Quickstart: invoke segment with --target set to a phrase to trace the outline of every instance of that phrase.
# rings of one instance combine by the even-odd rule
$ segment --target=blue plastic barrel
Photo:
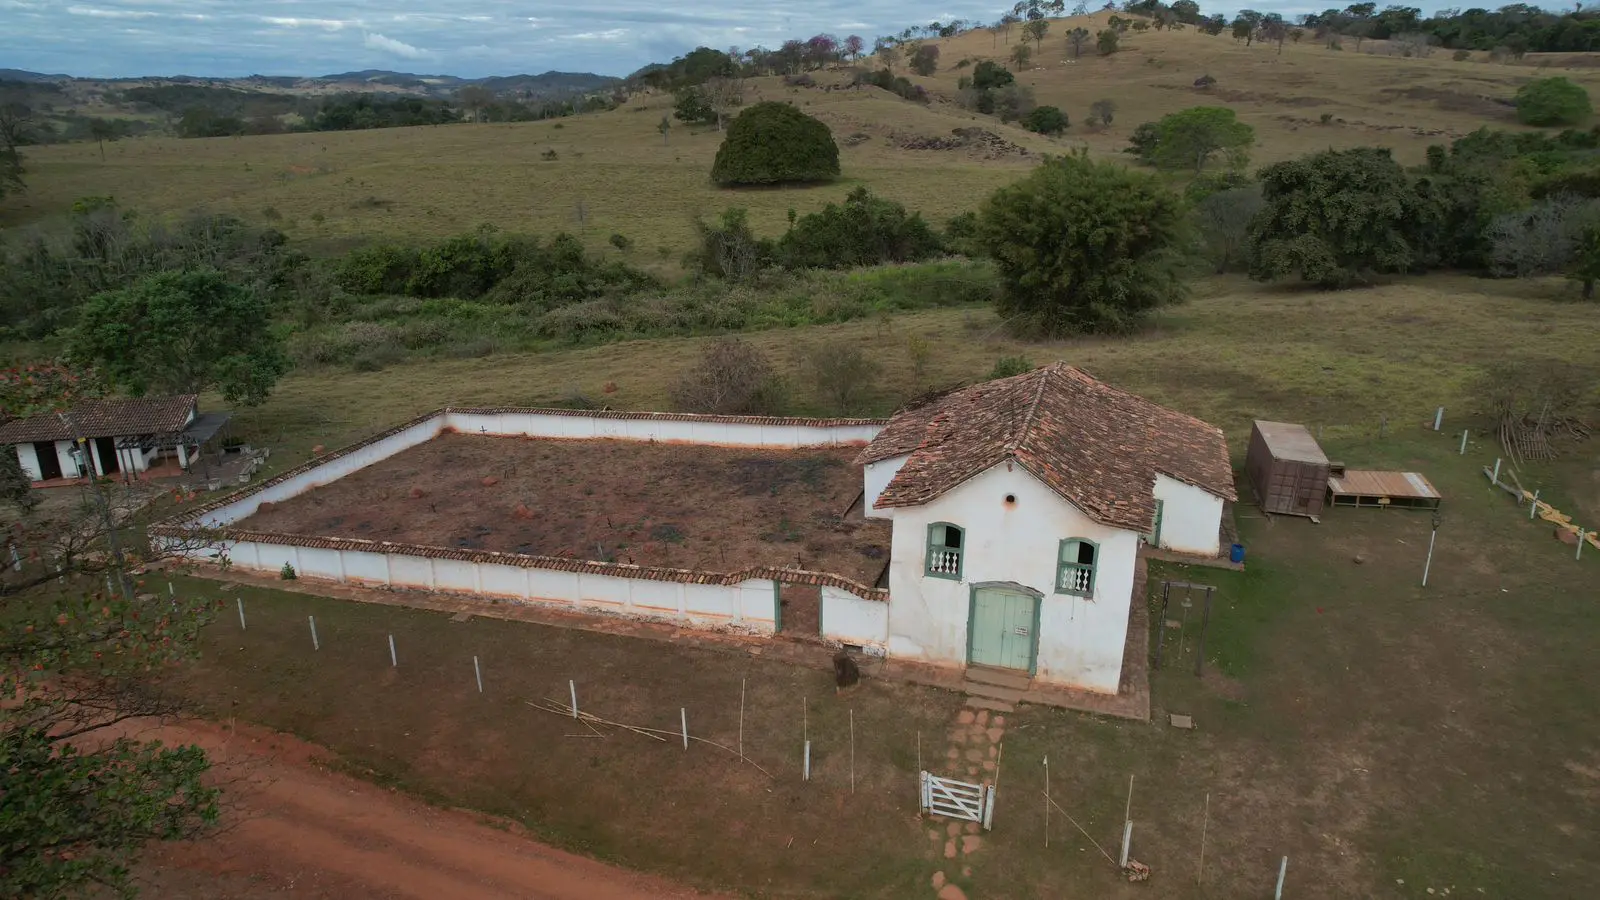
[[[1231,545],[1230,556],[1230,561],[1235,564],[1243,564],[1245,557],[1245,547],[1241,544],[1235,543]]]

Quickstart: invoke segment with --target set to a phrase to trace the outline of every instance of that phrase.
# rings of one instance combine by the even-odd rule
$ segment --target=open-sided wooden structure
[[[1313,436],[1303,425],[1258,420],[1254,423],[1246,463],[1247,475],[1258,502],[1265,513],[1315,517],[1321,515],[1328,486],[1329,461]]]

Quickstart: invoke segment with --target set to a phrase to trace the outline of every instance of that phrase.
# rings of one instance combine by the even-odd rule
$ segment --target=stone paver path
[[[969,707],[960,711],[949,733],[949,745],[939,769],[943,776],[979,783],[994,783],[1001,757],[1000,748],[1005,729],[1005,716]],[[942,866],[931,877],[931,886],[938,900],[967,900],[964,891],[951,880],[956,873],[966,877],[971,875],[970,857],[980,851],[984,841],[979,823],[950,821],[930,818],[928,832],[930,843],[942,848]]]

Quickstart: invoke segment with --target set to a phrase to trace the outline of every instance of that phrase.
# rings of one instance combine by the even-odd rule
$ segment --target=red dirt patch
[[[242,526],[258,530],[602,560],[725,572],[763,564],[832,572],[872,585],[888,562],[890,523],[863,518],[858,505],[846,515],[863,486],[854,448],[766,450],[607,440],[544,440],[448,434],[249,517]]]

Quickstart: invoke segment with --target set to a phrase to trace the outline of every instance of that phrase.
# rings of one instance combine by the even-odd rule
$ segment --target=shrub
[[[1119,48],[1119,35],[1117,31],[1112,29],[1106,29],[1099,32],[1097,39],[1097,48],[1102,55],[1113,55]],[[1140,23],[1136,22],[1135,27]]]
[[[741,208],[731,208],[724,211],[718,221],[708,223],[696,218],[694,225],[698,236],[696,249],[688,256],[689,266],[705,274],[730,280],[743,280],[753,277],[770,262],[775,251],[772,242],[756,238],[749,226],[747,211]]]
[[[286,562],[281,569],[279,574],[281,580],[296,580],[298,576],[296,570],[291,564]]]
[[[779,415],[786,406],[786,391],[769,358],[753,345],[735,338],[723,338],[710,342],[698,364],[681,378],[670,393],[674,407],[678,411],[733,415]]]
[[[1183,299],[1186,290],[1178,272],[1176,250],[1183,227],[1180,198],[1152,176],[1077,155],[1051,157],[1018,182],[998,190],[985,202],[979,216],[979,241],[995,259],[1004,287],[997,310],[1018,330],[1050,337],[1085,331],[1119,331],[1133,327],[1147,310]]]
[[[1594,200],[1567,195],[1558,195],[1521,211],[1496,217],[1485,231],[1490,244],[1490,270],[1499,275],[1526,277],[1559,274],[1567,271],[1576,255],[1583,232],[1600,222],[1600,212]]]
[[[1226,171],[1202,173],[1191,180],[1184,190],[1185,199],[1191,204],[1198,204],[1207,197],[1219,192],[1250,186],[1253,182],[1248,173],[1240,170],[1224,170]]]
[[[1035,367],[1025,355],[1000,357],[987,377],[991,380],[1005,378],[1023,374],[1032,371]]]
[[[925,43],[917,46],[908,59],[908,66],[915,74],[925,77],[933,75],[937,69],[937,65],[940,52],[938,45]]]
[[[1092,102],[1090,108],[1092,113],[1104,124],[1108,126],[1112,124],[1117,106],[1114,100],[1107,98]]]
[[[854,84],[869,84],[894,93],[905,99],[925,104],[931,101],[923,86],[914,84],[904,77],[894,75],[885,68],[872,73],[857,73]]]
[[[1452,55],[1452,59],[1457,62],[1466,61],[1471,58],[1471,51],[1464,49],[1457,49]]]
[[[559,155],[555,149],[551,148],[544,150],[541,154],[541,159],[548,161],[553,161],[558,159]],[[560,127],[558,123],[557,127]]]
[[[868,356],[857,346],[831,341],[812,347],[806,356],[815,387],[836,415],[845,415],[860,411],[858,405],[870,382],[881,370],[880,364]]]
[[[1003,122],[1011,122],[1025,118],[1035,107],[1034,95],[1031,87],[1020,84],[1011,84],[985,93],[992,100],[992,112]]]
[[[612,233],[608,239],[611,246],[624,253],[626,253],[631,250],[633,243],[631,239],[620,233]]]
[[[1589,117],[1592,111],[1590,100],[1586,90],[1565,77],[1552,77],[1532,81],[1520,88],[1514,98],[1519,120],[1526,124],[1538,126],[1573,125]]]
[[[1022,126],[1033,132],[1048,135],[1058,135],[1069,127],[1068,116],[1057,107],[1051,106],[1037,106],[1021,119]]]
[[[943,249],[939,238],[917,212],[908,215],[904,205],[874,196],[866,187],[858,187],[852,191],[842,205],[830,203],[821,211],[800,217],[776,245],[777,257],[786,268],[852,268],[888,262],[918,261],[938,254]]]
[[[756,104],[742,111],[729,126],[724,140],[716,155],[712,171],[712,180],[721,186],[819,182],[832,180],[840,174],[837,146],[827,125],[789,105],[770,101]]]

